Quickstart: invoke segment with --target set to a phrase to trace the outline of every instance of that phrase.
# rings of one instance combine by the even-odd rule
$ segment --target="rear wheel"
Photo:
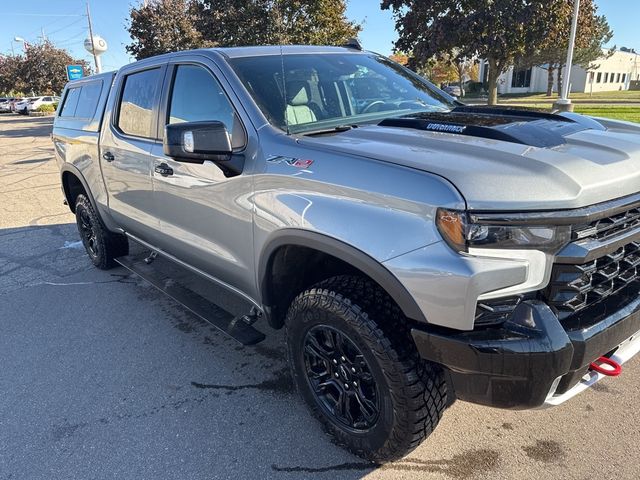
[[[109,269],[115,266],[114,258],[128,254],[128,242],[126,236],[108,231],[99,218],[88,198],[83,194],[78,194],[76,201],[75,209],[77,226],[83,244],[88,255],[94,265],[99,268],[104,270]]]
[[[387,461],[402,457],[419,445],[436,427],[447,404],[445,382],[441,370],[419,358],[405,324],[406,320],[399,309],[386,293],[372,282],[364,278],[351,276],[338,276],[320,283],[299,295],[292,303],[286,319],[288,355],[295,383],[311,411],[322,423],[326,431],[341,444],[361,457],[377,461]]]

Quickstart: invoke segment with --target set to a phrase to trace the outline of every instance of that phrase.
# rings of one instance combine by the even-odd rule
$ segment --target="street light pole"
[[[565,69],[566,73],[566,77],[563,83],[563,87],[560,99],[555,102],[554,107],[561,111],[573,111],[573,106],[570,99],[569,100],[570,77],[572,66],[575,41],[580,5],[580,0],[574,0],[574,6],[573,15],[568,48]]]

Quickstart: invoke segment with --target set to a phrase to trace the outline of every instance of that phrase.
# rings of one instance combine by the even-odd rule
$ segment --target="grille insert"
[[[556,311],[560,319],[566,318],[613,295],[632,283],[640,281],[640,242],[632,242],[615,251],[590,262],[581,265],[555,264],[552,270],[550,283],[545,292],[545,296],[549,305]]]
[[[640,227],[640,207],[636,207],[615,215],[599,219],[587,225],[574,229],[573,236],[574,240],[586,238],[600,240],[605,240],[618,234]]]

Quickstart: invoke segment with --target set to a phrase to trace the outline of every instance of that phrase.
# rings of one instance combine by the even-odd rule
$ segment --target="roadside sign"
[[[66,66],[67,76],[69,81],[81,78],[84,76],[84,73],[82,65],[68,65]]]

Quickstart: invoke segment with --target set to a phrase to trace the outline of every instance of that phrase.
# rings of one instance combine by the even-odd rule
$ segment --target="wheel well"
[[[62,183],[66,199],[69,207],[72,212],[75,213],[75,205],[77,197],[80,193],[87,194],[82,183],[77,176],[70,172],[64,172],[62,176]]]
[[[283,326],[287,311],[290,304],[297,295],[320,281],[339,275],[358,275],[370,280],[382,288],[379,283],[361,270],[335,256],[316,249],[299,245],[283,245],[275,250],[272,254],[267,265],[263,280],[263,302],[269,309],[269,322],[272,327],[279,328]]]

